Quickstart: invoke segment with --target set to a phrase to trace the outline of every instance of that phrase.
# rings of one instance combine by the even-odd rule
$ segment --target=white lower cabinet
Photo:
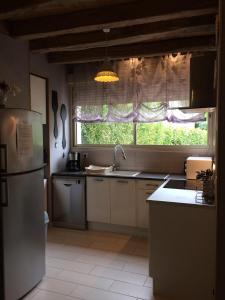
[[[149,228],[149,223],[148,202],[146,201],[149,195],[151,194],[161,185],[162,181],[150,180],[145,180],[121,178],[91,177],[87,177],[87,220],[90,222],[95,222],[136,227],[141,228]]]
[[[91,222],[95,222],[110,223],[110,180],[109,178],[99,177],[87,177],[87,220]]]
[[[149,226],[149,218],[148,205],[147,198],[155,191],[143,190],[139,189],[141,190],[137,190],[136,197],[137,195],[137,227],[144,228],[148,228]]]
[[[136,225],[136,210],[135,187],[135,181],[130,179],[116,179],[112,178],[110,181],[110,203],[111,219],[111,223],[113,224],[131,226],[135,227]]]
[[[156,180],[136,180],[136,209],[137,223],[137,227],[142,228],[149,228],[149,204],[147,200],[147,199],[162,183],[162,181]]]

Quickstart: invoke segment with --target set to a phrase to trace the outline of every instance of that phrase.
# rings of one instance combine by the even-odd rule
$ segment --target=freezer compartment
[[[17,300],[31,290],[43,277],[45,273],[45,233],[44,216],[43,199],[44,195],[43,182],[43,169],[35,172],[13,176],[9,176],[1,179],[1,193],[4,197],[2,209],[3,223],[3,236],[4,274],[5,300]]]
[[[86,229],[86,210],[85,187],[85,178],[80,177],[76,178],[72,178],[58,177],[55,176],[53,179],[53,223],[55,226],[59,226],[71,228]]]
[[[0,121],[1,119],[0,128],[0,173],[3,174],[16,173],[20,173],[40,168],[43,164],[43,132],[41,120],[41,115],[38,113],[22,109],[0,109]]]

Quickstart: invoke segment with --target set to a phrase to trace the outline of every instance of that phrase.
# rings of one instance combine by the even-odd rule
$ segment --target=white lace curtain
[[[94,81],[94,77],[101,67],[102,63],[91,63],[76,65],[74,67],[73,104],[73,117],[76,121],[83,122],[153,122],[167,120],[173,122],[179,122],[196,121],[204,119],[203,114],[186,114],[170,108],[189,107],[189,82],[190,60],[190,54],[184,55],[179,54],[175,56],[170,55],[162,57],[122,60],[113,63],[113,67],[118,74],[120,79],[119,82],[103,84]]]

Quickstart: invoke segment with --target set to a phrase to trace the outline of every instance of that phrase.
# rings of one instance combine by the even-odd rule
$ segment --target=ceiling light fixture
[[[105,56],[103,65],[101,71],[98,72],[95,77],[94,80],[98,82],[107,83],[115,82],[119,81],[119,77],[116,72],[113,71],[109,61],[108,54],[107,36],[110,31],[110,29],[106,28],[102,30],[105,34],[105,40],[106,44],[105,49]]]

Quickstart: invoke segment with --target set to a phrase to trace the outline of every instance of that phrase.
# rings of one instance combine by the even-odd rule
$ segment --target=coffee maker
[[[81,171],[80,157],[80,153],[78,152],[69,152],[68,157],[68,159],[66,167],[67,171],[72,172],[77,172]]]

